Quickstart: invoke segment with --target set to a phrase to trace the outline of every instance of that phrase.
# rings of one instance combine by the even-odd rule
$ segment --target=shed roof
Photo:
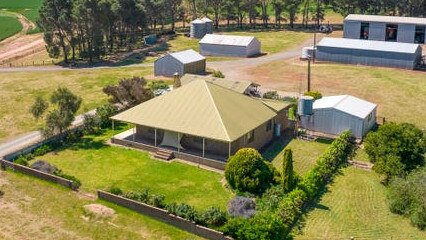
[[[205,76],[190,74],[185,74],[181,79],[181,83],[182,85],[186,85],[191,82],[198,80],[203,80],[229,89],[239,93],[243,93],[251,86],[259,86],[259,84],[251,82],[252,81],[237,81],[231,80],[224,78],[218,78],[210,76]]]
[[[356,97],[348,95],[340,95],[334,96],[324,97],[315,101],[313,105],[313,109],[320,109],[333,108],[357,117],[363,119],[369,115],[377,106],[376,104],[372,103]]]
[[[207,34],[200,40],[199,44],[212,44],[219,45],[240,46],[248,46],[251,42],[255,40],[256,38],[252,36],[243,36],[227,35],[211,34]]]
[[[397,23],[406,24],[411,24],[426,25],[426,18],[405,17],[395,16],[386,16],[370,15],[350,14],[345,19],[345,21],[356,21],[375,22],[390,23],[394,23],[399,24]]]
[[[205,60],[205,57],[200,54],[197,52],[191,49],[188,50],[180,51],[179,52],[169,53],[169,55],[176,59],[184,64]]]
[[[317,45],[317,47],[329,47],[336,48],[353,49],[373,51],[391,52],[400,53],[416,53],[419,48],[422,48],[418,44],[395,42],[375,41],[371,40],[366,41],[366,40],[355,39],[341,38],[323,38]]]
[[[201,20],[201,21],[206,22],[214,22],[212,20],[207,17],[203,17]]]
[[[194,81],[167,94],[157,97],[112,117],[112,119],[160,129],[188,134],[220,141],[231,142],[238,139],[249,132],[276,116],[276,112],[258,100],[249,97],[206,81]]]

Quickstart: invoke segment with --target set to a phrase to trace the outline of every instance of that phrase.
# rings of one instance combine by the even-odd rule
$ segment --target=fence
[[[45,173],[28,167],[13,163],[3,159],[0,159],[0,165],[2,169],[10,168],[11,169],[37,178],[55,183],[71,189],[76,190],[73,181],[60,177],[50,174]]]
[[[109,193],[104,191],[98,190],[98,198],[130,209],[142,214],[155,218],[167,224],[169,224],[181,229],[199,236],[205,238],[215,240],[232,240],[232,238],[226,236],[221,232],[208,228],[198,225],[195,223],[174,215],[168,213],[168,211],[139,202],[133,200]]]

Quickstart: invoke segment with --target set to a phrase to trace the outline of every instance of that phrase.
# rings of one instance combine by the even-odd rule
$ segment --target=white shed
[[[219,56],[242,57],[249,57],[261,54],[261,43],[255,37],[251,36],[241,36],[225,35],[211,34],[207,34],[199,41],[200,47],[200,53],[205,56]]]
[[[347,130],[351,130],[354,136],[358,139],[362,139],[376,124],[377,105],[359,98],[348,95],[341,95],[337,96],[324,97],[314,102],[313,107],[312,115],[307,115],[301,116],[302,127],[306,129],[332,135],[338,135]]]
[[[167,54],[157,59],[154,64],[154,72],[155,76],[173,76],[177,72],[181,76],[187,73],[197,74],[205,72],[206,66],[206,59],[201,55],[197,52],[192,49],[188,50],[172,53]]]

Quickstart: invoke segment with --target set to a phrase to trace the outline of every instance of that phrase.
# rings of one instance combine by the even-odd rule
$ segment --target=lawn
[[[107,189],[112,186],[119,187],[126,191],[135,191],[147,188],[151,190],[153,194],[163,194],[166,198],[166,202],[184,202],[201,209],[211,206],[216,206],[226,209],[226,205],[233,194],[222,186],[223,175],[187,164],[176,162],[169,163],[158,160],[153,160],[149,154],[145,152],[106,145],[105,142],[113,135],[111,130],[99,136],[90,136],[86,137],[80,142],[67,149],[40,157],[42,159],[52,163],[68,174],[74,175],[82,181],[82,190],[93,192],[97,189]],[[116,129],[116,134],[120,131]]]
[[[425,128],[426,110],[425,112],[426,92],[426,73],[424,72],[397,69],[325,63],[319,63],[312,66],[312,89],[321,91],[323,95],[350,94],[378,104],[378,117],[386,117],[386,121],[407,122],[415,124],[421,128]],[[265,87],[276,88],[288,92],[299,92],[306,89],[307,75],[307,63],[294,59],[284,61],[279,61],[266,64],[249,70],[249,75],[257,82]]]
[[[43,1],[44,0],[0,0],[0,9],[6,9],[15,12],[17,12],[27,17],[30,21],[35,22],[38,18],[38,10],[41,5]]]
[[[109,68],[72,70],[30,72],[0,73],[0,101],[2,104],[0,107],[0,142],[6,139],[41,127],[42,121],[36,122],[32,117],[28,111],[36,96],[42,96],[47,99],[51,92],[60,86],[69,88],[72,91],[83,98],[83,102],[80,113],[94,108],[101,104],[106,102],[107,96],[101,91],[105,85],[117,83],[121,78],[136,76],[144,76],[152,74],[152,69],[147,67],[124,67],[122,68]]]
[[[332,142],[320,140],[314,141],[309,141],[298,139],[294,139],[286,146],[292,149],[293,153],[293,163],[294,169],[298,174],[302,176],[312,168],[315,164],[317,159],[323,154],[330,144]],[[265,156],[268,160],[272,160],[273,165],[280,171],[282,171],[282,160],[284,149],[280,144],[273,144],[276,146],[270,146],[273,148],[269,150],[273,152],[275,147],[275,152],[280,152],[271,156]]]
[[[6,15],[2,15],[1,10],[0,12],[0,41],[1,41],[13,35],[14,35],[22,30],[22,26],[18,20],[15,17]]]
[[[0,239],[44,239],[48,240],[61,239],[180,239],[201,239],[188,233],[163,223],[118,206],[101,201],[95,201],[57,185],[17,173],[0,171],[0,189],[6,193],[0,199]],[[84,217],[83,205],[99,203],[114,209],[116,213],[113,218],[101,220],[89,219]]]
[[[352,167],[348,167],[343,170],[341,175],[336,177],[335,182],[329,187],[329,191],[324,195],[315,209],[306,216],[306,222],[303,223],[302,234],[295,236],[295,239],[350,239],[351,236],[355,239],[426,239],[426,232],[419,230],[411,225],[408,219],[390,212],[388,208],[385,193],[385,187],[380,184],[379,176],[375,172],[370,172]]]

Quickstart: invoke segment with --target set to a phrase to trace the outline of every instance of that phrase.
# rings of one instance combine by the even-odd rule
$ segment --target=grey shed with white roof
[[[348,95],[341,95],[335,96],[324,97],[315,101],[313,107],[312,115],[301,116],[302,127],[313,131],[333,135],[338,135],[347,130],[351,130],[352,134],[358,139],[362,139],[376,124],[377,106],[376,104]]]
[[[171,77],[177,72],[181,76],[187,73],[197,74],[204,73],[206,68],[206,59],[201,55],[197,52],[192,49],[173,53],[169,53],[157,59],[154,64],[154,72],[155,76],[167,76]]]
[[[375,66],[392,67],[408,69],[414,69],[422,58],[422,50],[421,46],[417,44],[402,43],[373,41],[367,41],[356,39],[334,38],[323,38],[317,45],[316,58],[321,61],[366,65]]]
[[[251,36],[241,36],[225,35],[211,34],[207,34],[201,39],[199,43],[200,47],[200,53],[205,56],[218,56],[241,57],[249,57],[261,54],[261,44],[255,37]]]
[[[397,16],[385,16],[369,15],[349,14],[344,21],[344,38],[358,39],[382,41],[388,41],[409,43],[424,44],[425,42],[426,22],[426,18],[403,17]]]

